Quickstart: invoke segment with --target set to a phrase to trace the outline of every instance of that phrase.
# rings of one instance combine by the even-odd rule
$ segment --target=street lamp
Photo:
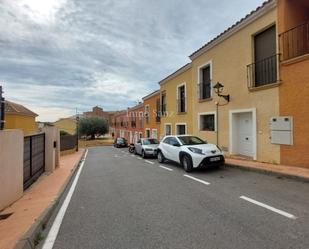
[[[76,144],[76,151],[80,150],[79,149],[78,143],[79,141],[79,128],[78,130],[79,126],[79,117],[77,113],[76,115],[76,141],[77,139]]]
[[[215,91],[215,92],[218,96],[223,98],[228,102],[230,101],[230,97],[229,93],[228,95],[223,95],[221,94],[223,90],[224,86],[224,85],[219,82],[217,82],[213,87]]]

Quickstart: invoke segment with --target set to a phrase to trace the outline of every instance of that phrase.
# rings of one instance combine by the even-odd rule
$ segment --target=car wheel
[[[181,162],[183,167],[186,172],[191,172],[193,169],[192,161],[190,157],[188,155],[184,155],[182,158]]]
[[[163,153],[160,151],[158,151],[157,158],[159,163],[164,163],[165,159]]]
[[[146,158],[146,154],[144,150],[142,150],[142,158]]]

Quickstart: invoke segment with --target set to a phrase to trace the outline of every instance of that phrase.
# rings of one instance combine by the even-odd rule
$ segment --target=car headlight
[[[191,152],[203,155],[204,155],[206,154],[202,152],[204,151],[200,150],[202,149],[191,147],[188,148]]]

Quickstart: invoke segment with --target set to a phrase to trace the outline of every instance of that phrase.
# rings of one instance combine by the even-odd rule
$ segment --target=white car
[[[213,144],[209,144],[201,139],[195,136],[187,135],[178,135],[176,136],[165,136],[160,143],[158,147],[158,155],[157,155],[159,163],[163,163],[166,159],[167,160],[173,161],[181,164],[186,172],[189,172],[196,168],[209,167],[218,167],[224,165],[225,161],[224,154],[221,149],[217,146]]]
[[[158,140],[157,139],[149,138],[141,138],[138,142],[134,144],[135,148],[135,154],[139,154],[144,158],[146,158],[148,156],[152,156],[156,157],[157,155],[157,148],[159,144]]]

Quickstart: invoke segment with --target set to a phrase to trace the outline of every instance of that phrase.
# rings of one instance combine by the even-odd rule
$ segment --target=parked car
[[[119,137],[115,139],[114,142],[114,147],[119,148],[123,147],[127,147],[128,145],[127,141],[126,139],[122,137]]]
[[[167,136],[163,138],[158,147],[158,155],[157,155],[159,163],[163,163],[166,159],[167,160],[173,161],[181,164],[186,172],[189,172],[196,168],[211,167],[218,167],[224,165],[225,161],[224,154],[221,149],[217,146],[213,144],[209,144],[201,139],[195,136],[187,135],[180,135],[178,136]]]
[[[157,148],[159,144],[158,140],[153,138],[142,138],[136,143],[135,144],[135,154],[139,154],[144,158],[148,156],[157,156]]]

